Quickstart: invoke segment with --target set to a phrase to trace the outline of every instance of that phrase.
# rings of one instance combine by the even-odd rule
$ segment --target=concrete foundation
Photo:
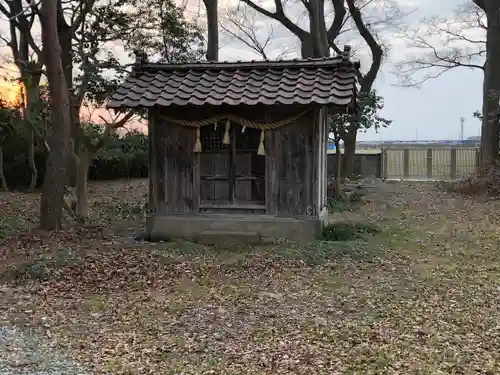
[[[180,238],[194,240],[206,244],[266,243],[283,238],[292,241],[306,243],[321,237],[321,220],[317,218],[284,218],[265,215],[210,214],[190,215],[180,215],[157,214],[150,216],[147,220],[147,230],[150,241],[156,241]]]

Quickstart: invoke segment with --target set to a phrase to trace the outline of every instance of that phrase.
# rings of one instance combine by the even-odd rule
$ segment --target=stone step
[[[258,232],[249,232],[227,231],[210,231],[208,230],[200,232],[196,239],[197,242],[204,245],[209,245],[228,246],[258,244],[261,240],[260,236]]]

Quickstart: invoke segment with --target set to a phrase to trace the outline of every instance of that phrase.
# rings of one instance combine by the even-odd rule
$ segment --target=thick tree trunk
[[[91,159],[91,153],[82,145],[78,156],[79,158],[76,174],[76,206],[75,213],[79,218],[86,219],[89,217],[89,213],[88,190],[87,183],[88,173],[90,165]]]
[[[4,159],[3,150],[0,144],[0,176],[1,190],[4,191],[8,191],[8,186],[4,171]]]
[[[349,8],[350,17],[360,35],[369,47],[372,55],[372,62],[368,71],[361,79],[361,92],[370,92],[381,66],[383,50],[375,38],[373,33],[364,21],[361,12],[362,4],[355,0],[333,0],[332,4],[335,10],[335,17],[329,28],[327,30],[324,10],[325,0],[312,0],[305,2],[309,19],[309,32],[304,30],[287,17],[283,9],[283,4],[281,0],[275,2],[275,12],[270,12],[262,8],[254,2],[249,0],[241,0],[258,12],[279,22],[287,29],[300,39],[301,45],[301,58],[320,58],[330,55],[330,47],[335,48],[334,41],[339,35],[345,21],[346,12],[345,5]],[[347,140],[344,140],[345,147],[343,161],[345,167],[343,173],[352,174],[358,126],[354,126],[348,132]],[[495,1],[493,0],[473,0],[477,1]]]
[[[324,13],[324,0],[310,0],[309,5],[310,36],[311,39],[313,54],[316,58],[329,56],[329,49]]]
[[[36,187],[37,182],[38,178],[38,172],[35,161],[35,156],[36,140],[35,133],[34,129],[30,128],[29,135],[29,142],[30,142],[29,146],[28,161],[31,171],[31,179],[29,187],[29,190],[34,190]],[[31,128],[33,125],[30,125]]]
[[[353,132],[348,132],[344,137],[344,152],[342,170],[342,175],[347,178],[351,177],[354,171],[354,164],[356,145],[356,139],[357,131]]]
[[[35,162],[36,136],[34,127],[39,125],[35,117],[39,115],[40,91],[41,67],[36,63],[31,63],[33,70],[31,71],[26,71],[26,78],[27,80],[25,85],[26,97],[26,115],[28,123],[30,138],[29,142],[30,142],[29,156],[28,160],[32,174],[29,189],[31,190],[35,189],[38,179],[38,171]]]
[[[48,157],[45,177],[42,192],[40,218],[40,224],[43,229],[50,230],[58,230],[61,225],[67,168],[70,148],[71,123],[70,106],[70,101],[61,58],[61,48],[59,44],[57,25],[57,0],[45,0],[41,2],[40,16],[44,58],[52,102],[52,120],[53,134],[49,143],[51,150]]]
[[[484,67],[483,96],[481,140],[481,165],[486,166],[495,163],[499,158],[499,127],[497,117],[499,111],[500,89],[500,71],[498,68],[500,65],[500,18],[498,4],[491,1],[485,1],[485,11],[487,18],[486,55],[486,61]]]
[[[36,119],[39,110],[40,92],[39,88],[42,72],[41,66],[38,62],[30,61],[28,42],[25,35],[21,32],[20,44],[17,65],[22,77],[24,96],[24,104],[23,111],[24,123],[29,133],[29,140],[28,161],[31,171],[31,179],[29,187],[30,190],[35,189],[38,178],[38,172],[35,161],[36,136],[34,127],[38,126]]]
[[[58,0],[57,19],[57,31],[59,40],[61,60],[67,87],[70,104],[71,137],[73,140],[73,145],[76,154],[80,144],[79,135],[79,109],[74,108],[76,104],[73,92],[73,67],[72,32],[71,27],[65,20],[63,11],[62,2]],[[76,186],[76,173],[77,168],[72,158],[68,158],[67,179],[66,184],[73,187]]]
[[[217,10],[218,4],[218,0],[203,0],[205,5],[207,16],[207,30],[208,34],[207,45],[206,57],[207,61],[218,61],[219,44],[218,21],[218,15]]]

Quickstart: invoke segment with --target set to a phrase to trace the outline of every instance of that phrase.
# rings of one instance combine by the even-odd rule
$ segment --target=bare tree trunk
[[[349,132],[343,137],[344,143],[344,152],[342,166],[342,176],[347,178],[351,177],[354,171],[354,164],[356,145],[356,137],[357,131],[355,132]]]
[[[40,101],[39,88],[42,72],[42,67],[40,63],[35,61],[30,61],[29,46],[27,39],[27,35],[21,32],[20,37],[19,50],[15,52],[17,57],[17,66],[21,74],[24,90],[24,105],[23,110],[24,124],[29,132],[29,139],[28,162],[32,173],[29,188],[31,190],[35,189],[38,178],[38,171],[35,162],[36,137],[34,128],[37,124],[35,118],[39,109],[37,105]]]
[[[367,73],[360,77],[361,88],[359,95],[368,95],[371,91],[381,66],[383,54],[383,49],[363,20],[359,5],[353,0],[347,0],[348,9],[354,23],[359,33],[365,42],[369,47],[372,57],[372,62]],[[344,140],[344,174],[348,177],[352,176],[354,169],[354,165],[356,145],[358,131],[360,127],[358,119],[355,119],[350,125]]]
[[[88,194],[87,181],[88,173],[92,156],[92,154],[85,146],[83,141],[79,150],[77,167],[76,176],[76,206],[75,213],[79,218],[86,219],[89,217],[89,209]]]
[[[310,30],[312,46],[314,57],[325,57],[329,56],[329,47],[327,37],[327,33],[325,21],[324,10],[324,0],[309,0],[309,10]]]
[[[500,88],[500,71],[498,68],[500,65],[500,16],[498,3],[491,1],[484,1],[484,8],[487,18],[486,53],[486,59],[484,67],[483,96],[481,140],[481,165],[486,166],[495,163],[499,158],[499,138],[500,134],[497,116],[499,112]]]
[[[35,156],[36,140],[35,133],[34,129],[30,129],[29,142],[30,142],[29,147],[28,161],[31,171],[31,182],[30,180],[29,190],[34,190],[36,186],[38,178],[38,172],[35,161]]]
[[[47,167],[42,191],[40,215],[40,224],[43,229],[50,230],[58,230],[61,226],[67,167],[70,148],[71,125],[70,102],[68,95],[68,89],[61,59],[61,48],[59,42],[57,26],[57,0],[42,0],[40,14],[44,60],[46,64],[47,75],[52,101],[52,120],[53,134],[50,141],[50,151],[47,161]]]
[[[73,48],[72,44],[73,40],[72,29],[71,25],[69,25],[64,16],[63,5],[63,1],[59,0],[57,2],[57,30],[60,47],[60,55],[65,78],[68,89],[68,95],[70,104],[71,138],[73,139],[74,151],[76,154],[80,144],[79,129],[79,107],[75,109],[75,99],[73,93]],[[76,174],[77,167],[72,158],[68,158],[67,179],[66,184],[73,187],[76,187]]]
[[[3,150],[0,144],[0,176],[1,190],[6,191],[8,191],[8,186],[4,171],[4,159]]]
[[[217,10],[218,4],[218,0],[203,0],[204,2],[207,14],[207,27],[208,35],[206,57],[207,61],[218,61],[219,43],[218,20],[218,15]]]

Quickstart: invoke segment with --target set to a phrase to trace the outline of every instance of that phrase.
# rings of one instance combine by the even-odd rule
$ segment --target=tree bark
[[[38,179],[38,171],[35,162],[36,138],[35,128],[39,125],[37,118],[39,114],[40,91],[39,90],[42,71],[41,70],[41,66],[36,62],[29,62],[27,68],[23,69],[24,77],[24,86],[26,106],[25,107],[25,118],[26,124],[29,130],[30,137],[29,142],[30,142],[28,160],[32,173],[29,188],[31,190],[35,189]]]
[[[207,30],[208,34],[207,45],[206,57],[207,61],[218,61],[219,43],[218,20],[218,15],[217,10],[218,4],[218,0],[203,0],[205,5],[207,16]]]
[[[344,142],[344,152],[342,164],[342,176],[347,178],[351,177],[354,171],[354,164],[356,145],[356,136],[357,132],[350,132],[348,131],[343,138]]]
[[[29,143],[28,161],[31,171],[31,178],[29,186],[28,190],[33,191],[36,187],[37,182],[38,178],[38,172],[35,161],[35,154],[36,140],[35,133],[34,129],[30,129],[29,132],[29,139],[30,145]]]
[[[365,75],[359,77],[361,86],[359,95],[369,94],[372,88],[381,66],[383,54],[382,48],[364,22],[359,7],[354,0],[347,0],[348,9],[359,33],[369,48],[372,55],[372,62],[368,71]],[[352,176],[354,169],[355,154],[358,130],[360,129],[358,118],[351,122],[344,140],[344,152],[343,167],[344,176],[348,177]]]
[[[4,159],[3,150],[0,144],[0,176],[1,190],[4,191],[8,191],[8,186],[4,171]]]
[[[57,31],[59,40],[61,60],[67,87],[70,106],[71,136],[73,140],[75,153],[79,146],[79,107],[75,109],[75,99],[73,93],[73,45],[72,47],[73,37],[72,26],[67,23],[64,16],[63,4],[61,0],[57,0]],[[76,187],[76,166],[71,158],[68,159],[67,178],[66,184],[73,187]]]
[[[68,88],[61,59],[61,48],[59,42],[57,26],[57,0],[43,0],[41,4],[40,15],[44,58],[52,102],[52,123],[53,133],[49,142],[51,150],[48,157],[45,177],[42,191],[40,215],[40,225],[42,229],[51,230],[58,230],[61,226],[66,176],[70,146],[71,127],[70,102],[68,95]]]
[[[28,162],[32,173],[29,188],[31,190],[35,189],[38,178],[38,172],[35,162],[35,153],[36,141],[35,132],[33,127],[37,125],[34,118],[38,110],[37,105],[40,99],[39,89],[42,72],[42,67],[40,62],[31,60],[29,50],[29,36],[26,31],[19,31],[19,43],[17,43],[17,37],[18,33],[15,27],[11,24],[11,41],[10,45],[12,54],[13,54],[15,63],[20,73],[23,86],[23,103],[24,101],[23,111],[24,123],[29,133],[29,139]]]
[[[86,219],[89,217],[89,208],[88,195],[87,180],[92,154],[85,146],[83,141],[79,149],[76,176],[76,206],[75,213],[79,218]]]
[[[499,159],[499,138],[500,134],[497,116],[499,112],[500,88],[500,71],[498,68],[500,65],[500,23],[499,6],[496,1],[488,0],[484,0],[484,9],[487,19],[486,52],[486,59],[484,67],[483,96],[481,137],[481,166],[487,166],[493,164]]]

